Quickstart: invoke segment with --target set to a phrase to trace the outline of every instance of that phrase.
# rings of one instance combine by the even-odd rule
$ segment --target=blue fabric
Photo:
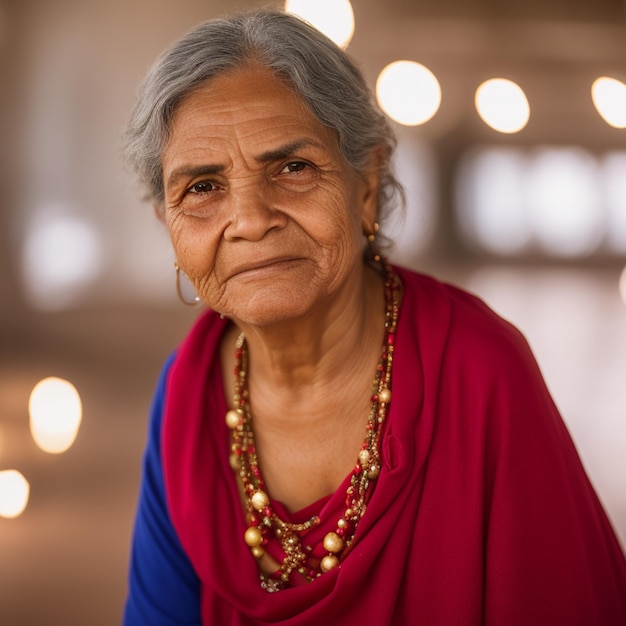
[[[181,546],[170,519],[166,501],[161,459],[161,431],[167,374],[173,360],[173,356],[166,362],[160,377],[151,408],[148,442],[143,461],[143,474],[135,523],[129,578],[129,589],[122,626],[200,626],[200,582]]]

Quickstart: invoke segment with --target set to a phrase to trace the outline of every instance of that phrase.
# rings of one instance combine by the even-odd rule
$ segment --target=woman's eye
[[[307,163],[299,161],[293,161],[295,162],[290,162],[285,165],[281,173],[297,173],[302,171],[308,167]]]
[[[211,182],[207,181],[204,181],[193,184],[189,189],[189,193],[199,194],[214,191],[217,187]]]

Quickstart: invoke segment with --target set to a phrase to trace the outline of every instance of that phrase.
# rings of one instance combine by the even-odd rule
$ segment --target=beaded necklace
[[[268,495],[260,469],[255,444],[247,381],[248,361],[247,345],[243,333],[237,339],[235,357],[234,404],[237,408],[227,411],[226,422],[233,435],[231,465],[241,480],[247,513],[248,527],[243,538],[255,558],[259,559],[265,554],[265,547],[273,536],[280,542],[284,556],[278,570],[269,576],[261,573],[261,586],[269,592],[279,591],[292,585],[290,579],[295,573],[308,582],[339,566],[349,553],[359,523],[365,512],[381,468],[380,441],[391,398],[391,375],[395,337],[399,307],[399,280],[390,266],[382,260],[385,276],[385,336],[372,387],[371,408],[366,428],[366,433],[346,490],[344,514],[336,521],[335,529],[324,536],[323,547],[327,554],[321,559],[314,557],[311,546],[303,545],[303,539],[309,530],[320,525],[322,521],[317,515],[300,524],[285,521],[278,516]]]

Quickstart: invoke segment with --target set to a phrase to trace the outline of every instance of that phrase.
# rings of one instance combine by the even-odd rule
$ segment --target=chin
[[[274,304],[248,306],[243,308],[232,314],[232,318],[243,324],[260,328],[268,328],[278,325],[288,323],[306,316],[308,312],[307,307],[296,306],[292,303],[286,303],[286,306],[277,306]]]
[[[237,304],[231,301],[231,305],[226,313],[230,317],[244,324],[259,327],[269,327],[303,318],[312,313],[316,308],[316,304],[324,299],[322,294],[314,293],[310,284],[304,290],[293,284],[289,286],[282,285],[277,289],[258,289],[243,298],[239,299]]]
[[[218,309],[230,317],[245,323],[261,326],[270,325],[305,315],[308,310],[315,307],[315,303],[324,298],[326,289],[322,289],[310,272],[277,272],[272,275],[244,276],[229,280],[224,291],[223,306]]]

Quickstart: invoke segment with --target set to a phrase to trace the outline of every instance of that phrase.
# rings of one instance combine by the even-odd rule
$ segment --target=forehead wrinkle
[[[220,174],[233,165],[232,158],[240,158],[252,167],[291,156],[301,148],[311,146],[328,154],[334,152],[334,145],[330,137],[325,136],[326,127],[316,128],[317,119],[298,96],[286,89],[279,97],[286,105],[287,111],[280,111],[263,92],[247,93],[245,89],[234,98],[222,99],[223,89],[217,89],[217,83],[210,83],[183,101],[173,117],[173,132],[168,148],[170,165],[175,166],[167,178],[168,186],[174,185],[186,176]],[[182,158],[185,152],[189,153],[188,158]],[[229,84],[226,91],[233,86]]]

